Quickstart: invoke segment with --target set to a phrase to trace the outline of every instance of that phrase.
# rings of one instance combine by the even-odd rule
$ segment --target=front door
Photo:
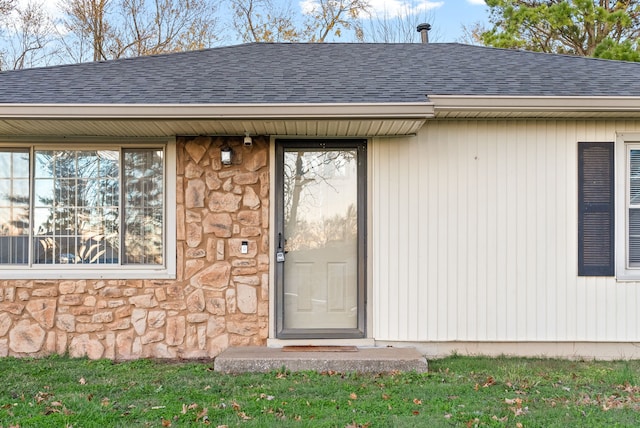
[[[365,336],[365,295],[366,143],[361,140],[278,140],[276,145],[277,167],[276,185],[278,190],[276,213],[276,329],[278,338],[356,338]]]

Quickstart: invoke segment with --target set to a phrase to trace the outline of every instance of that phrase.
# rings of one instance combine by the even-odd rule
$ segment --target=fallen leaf
[[[252,418],[244,413],[245,412],[238,412],[237,415],[243,420],[251,420]]]
[[[205,416],[206,418],[208,413],[208,408],[203,408],[203,410],[199,413],[198,414],[196,418],[196,422],[201,419],[202,419],[204,420]],[[207,419],[208,421],[208,418]]]
[[[349,397],[350,397],[350,399],[354,400],[358,398],[357,395],[358,394],[352,393],[351,393]]]
[[[267,401],[271,401],[275,399],[275,397],[274,396],[265,394],[266,393],[261,393],[259,397],[261,399],[266,399]]]
[[[199,407],[197,403],[192,403],[192,404],[188,406],[189,411],[190,410],[195,409]]]
[[[447,413],[444,415],[445,420],[446,419],[449,419],[453,416],[451,414]]]
[[[110,402],[109,398],[106,398],[106,397],[101,400],[101,405],[106,407],[107,406],[111,403]]]
[[[241,406],[236,402],[234,401],[233,400],[232,405],[233,410],[237,411],[241,410]]]
[[[62,405],[62,403],[58,401],[54,401],[50,403],[51,406],[56,407],[61,407]]]
[[[413,401],[413,403],[417,405],[421,405],[422,403],[422,401],[416,398],[414,398]]]
[[[81,385],[85,385],[86,383],[86,379],[83,377],[82,376],[79,380],[79,382]]]
[[[162,426],[165,427],[171,427],[172,424],[171,421],[163,418],[161,418],[162,422]]]
[[[496,382],[494,378],[490,376],[486,379],[486,380],[484,384],[483,385],[485,388],[496,384]]]
[[[45,401],[51,397],[52,395],[48,393],[42,392],[38,392],[34,398],[35,398],[37,404],[39,404],[44,401]]]
[[[382,394],[382,398],[383,400],[387,400],[390,399],[390,396],[386,394]]]

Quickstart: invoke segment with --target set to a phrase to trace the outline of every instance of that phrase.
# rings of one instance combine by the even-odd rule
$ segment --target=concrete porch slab
[[[356,352],[322,351],[285,351],[281,348],[257,347],[233,347],[225,350],[214,359],[214,370],[225,373],[262,372],[268,372],[284,368],[290,371],[312,371],[359,372],[378,373],[396,371],[403,371],[427,372],[428,366],[426,358],[414,348],[358,348]]]

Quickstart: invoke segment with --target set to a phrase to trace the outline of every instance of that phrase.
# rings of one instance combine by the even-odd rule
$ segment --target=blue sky
[[[452,42],[461,41],[463,35],[462,26],[472,27],[477,22],[487,23],[487,8],[484,0],[370,0],[373,15],[393,17],[398,14],[413,13],[411,19],[415,21],[415,25],[426,21],[432,25],[432,30],[430,34],[430,42]],[[317,0],[273,0],[277,5],[286,2],[290,2],[293,9],[297,7],[299,12]],[[53,18],[60,16],[58,1],[50,0],[40,0]],[[221,1],[220,12],[229,14],[228,2]],[[18,0],[19,4],[24,5],[31,0]]]
[[[462,24],[470,28],[478,21],[488,26],[488,16],[487,7],[484,0],[445,0],[438,3],[441,5],[431,10],[435,21],[430,24],[432,24],[434,41],[439,42],[454,42],[459,40],[462,36]]]
[[[487,25],[487,7],[484,0],[369,0],[372,7],[372,13],[392,17],[396,14],[401,14],[409,11],[414,14],[417,25],[425,20],[433,26],[430,35],[430,40],[434,42],[451,42],[460,41],[463,35],[462,26],[464,25],[471,28],[477,21]],[[306,3],[313,3],[315,0],[300,0],[298,4],[303,10]]]

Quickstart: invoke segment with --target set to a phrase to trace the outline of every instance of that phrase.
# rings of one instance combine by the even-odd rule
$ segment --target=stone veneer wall
[[[263,138],[254,138],[253,147],[243,147],[241,137],[177,138],[177,276],[176,280],[20,280],[0,280],[0,356],[39,356],[56,353],[79,357],[119,359],[154,358],[193,358],[214,357],[229,346],[264,345],[268,332],[268,267],[269,187],[268,142]],[[221,166],[220,147],[226,143],[234,150],[233,165]],[[241,241],[248,241],[249,254],[240,254]]]

